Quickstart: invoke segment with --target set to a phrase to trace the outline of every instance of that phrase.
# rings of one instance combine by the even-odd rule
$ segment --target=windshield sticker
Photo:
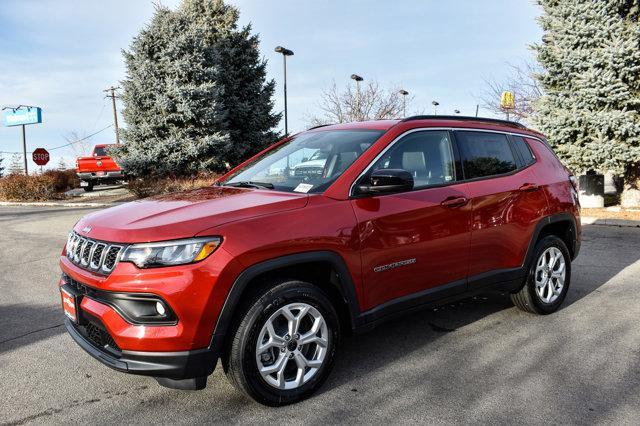
[[[301,183],[294,189],[294,192],[297,192],[306,193],[313,188],[314,185],[311,184]]]

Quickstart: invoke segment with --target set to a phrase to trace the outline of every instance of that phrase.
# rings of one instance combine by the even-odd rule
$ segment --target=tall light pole
[[[403,118],[406,118],[406,96],[410,93],[402,88],[399,92],[402,96],[403,102]]]
[[[361,107],[360,103],[361,101],[360,82],[363,81],[363,77],[360,76],[356,74],[352,74],[350,78],[356,81],[356,104],[357,112],[356,121],[362,121],[363,118],[361,112]]]
[[[437,107],[439,104],[439,102],[438,102],[434,100],[433,102],[432,100],[432,104],[434,107],[434,115],[437,115]]]
[[[287,56],[293,56],[295,52],[282,46],[277,46],[274,51],[283,55],[284,73],[284,110],[285,132],[285,136],[289,135],[288,134],[288,121],[287,98],[287,62],[286,60]]]

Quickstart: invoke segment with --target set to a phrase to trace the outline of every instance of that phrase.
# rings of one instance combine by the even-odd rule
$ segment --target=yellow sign
[[[501,109],[505,109],[506,110],[515,108],[515,98],[513,93],[509,91],[505,91],[501,93],[500,101],[500,105]]]

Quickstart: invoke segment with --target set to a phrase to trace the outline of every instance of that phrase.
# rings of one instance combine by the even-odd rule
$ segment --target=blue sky
[[[253,31],[260,34],[262,55],[268,60],[268,76],[277,81],[276,110],[282,110],[282,58],[272,50],[280,43],[296,52],[288,61],[289,127],[294,131],[305,129],[309,115],[316,113],[321,92],[335,81],[339,86],[348,84],[350,75],[355,72],[368,80],[378,80],[382,86],[406,88],[415,98],[407,110],[431,112],[431,100],[440,101],[439,113],[450,113],[457,108],[465,115],[474,115],[479,96],[484,90],[483,77],[499,79],[508,73],[507,63],[522,63],[531,56],[528,46],[541,38],[541,32],[535,20],[540,12],[531,0],[437,0],[389,1],[232,0],[241,12],[240,24],[252,23]],[[52,148],[66,143],[65,137],[74,130],[80,135],[88,135],[112,123],[111,105],[102,90],[124,78],[124,69],[120,49],[128,47],[132,38],[152,15],[154,8],[152,0],[3,0],[0,9],[0,105],[29,104],[43,107],[43,124],[27,126],[28,151],[39,147]],[[21,151],[20,127],[0,127],[0,151]],[[53,167],[61,156],[72,165],[74,153],[65,148],[51,151]],[[113,128],[90,138],[87,145],[114,141]],[[163,0],[162,4],[174,7],[180,0]],[[9,162],[10,154],[5,154],[5,164]]]

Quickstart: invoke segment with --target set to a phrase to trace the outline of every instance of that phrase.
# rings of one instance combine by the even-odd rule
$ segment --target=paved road
[[[89,210],[44,208],[6,207],[0,208],[0,353],[0,423],[149,423],[236,422],[325,424],[329,423],[414,422],[437,423],[597,423],[637,424],[640,417],[640,260],[640,229],[590,226],[584,230],[583,252],[574,265],[573,283],[563,310],[551,316],[539,317],[519,312],[503,297],[470,300],[433,311],[419,313],[383,325],[374,332],[348,340],[342,347],[333,374],[317,396],[300,404],[272,410],[246,400],[227,383],[221,371],[215,371],[206,390],[197,392],[176,391],[159,387],[153,379],[116,373],[89,357],[64,333],[56,283],[58,273],[56,259],[70,226]]]

